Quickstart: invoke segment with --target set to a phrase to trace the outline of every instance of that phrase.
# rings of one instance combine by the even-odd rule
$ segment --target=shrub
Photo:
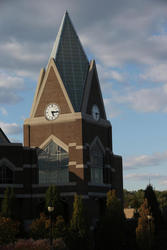
[[[2,245],[10,242],[14,242],[16,239],[16,237],[19,233],[19,227],[20,223],[9,218],[4,217],[0,216],[0,245]]]
[[[49,232],[50,220],[46,217],[44,213],[41,213],[39,218],[35,219],[32,223],[30,227],[30,234],[33,239],[41,239],[48,238],[49,234]]]

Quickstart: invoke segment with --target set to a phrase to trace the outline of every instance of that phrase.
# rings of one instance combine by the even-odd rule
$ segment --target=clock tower
[[[117,193],[118,197],[122,199],[122,158],[113,153],[112,144],[112,128],[111,123],[107,119],[95,62],[95,60],[89,61],[84,51],[80,41],[67,12],[64,16],[46,68],[41,70],[31,111],[30,116],[24,123],[24,145],[30,147],[37,148],[38,156],[38,182],[33,185],[33,190],[34,198],[42,197],[47,187],[51,185],[56,185],[60,193],[69,204],[76,193],[82,195],[90,214],[99,215],[101,207],[102,201],[106,196],[107,191],[111,189],[115,189]]]

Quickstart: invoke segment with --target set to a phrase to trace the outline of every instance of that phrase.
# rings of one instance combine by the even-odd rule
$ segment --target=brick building
[[[10,169],[16,177],[11,184],[16,190],[17,197],[22,200],[22,206],[28,207],[25,218],[31,218],[37,214],[39,205],[42,201],[46,190],[51,184],[56,185],[68,208],[71,212],[73,198],[75,193],[81,194],[90,217],[98,218],[103,209],[106,192],[111,189],[116,189],[118,197],[122,199],[123,182],[122,181],[122,158],[113,153],[112,144],[112,128],[111,124],[107,119],[99,82],[95,60],[89,61],[85,53],[75,30],[67,12],[64,16],[46,68],[41,70],[34,99],[31,110],[30,117],[25,120],[24,125],[24,147],[19,144],[13,144],[8,141],[0,146],[1,153],[0,160],[0,167],[5,166]],[[1,182],[0,187],[7,185]],[[20,157],[16,158],[16,151]],[[4,134],[2,137],[8,140]]]

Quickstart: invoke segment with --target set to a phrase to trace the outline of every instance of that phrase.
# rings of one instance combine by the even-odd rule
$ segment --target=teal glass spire
[[[80,41],[67,12],[66,12],[61,23],[58,34],[51,53],[50,58],[54,58],[55,62],[68,94],[74,109],[76,112],[80,111],[81,104],[84,86],[89,66],[89,62],[85,53],[83,49]]]

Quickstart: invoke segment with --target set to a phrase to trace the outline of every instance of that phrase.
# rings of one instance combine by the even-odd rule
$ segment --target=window
[[[13,171],[7,167],[5,166],[1,166],[0,169],[0,184],[12,184],[13,182]]]
[[[69,159],[68,154],[65,150],[52,141],[42,150],[41,150],[38,156],[39,174],[39,183],[42,184],[42,183],[49,184],[58,184],[67,183],[69,180],[68,163]]]
[[[91,181],[92,183],[101,184],[103,183],[103,153],[98,143],[94,144],[96,145],[93,145],[92,149],[90,150],[91,158]]]

